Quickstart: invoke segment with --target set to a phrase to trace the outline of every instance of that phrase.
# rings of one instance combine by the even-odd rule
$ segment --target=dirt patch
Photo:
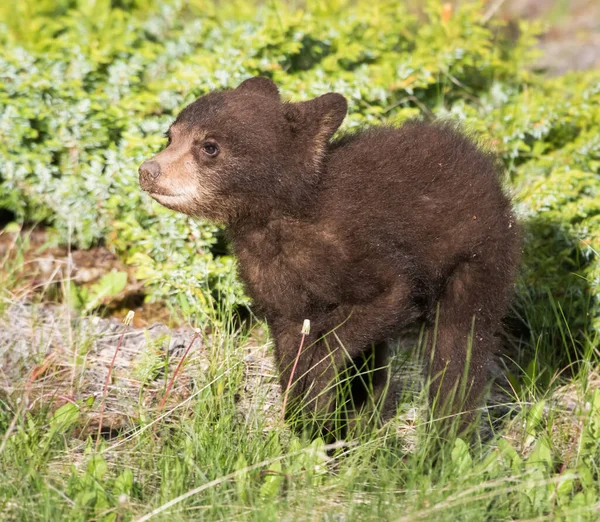
[[[17,301],[41,299],[45,302],[54,303],[62,302],[74,286],[79,293],[87,291],[93,294],[93,288],[108,274],[117,273],[126,275],[126,282],[123,288],[115,293],[110,293],[94,301],[94,312],[104,317],[114,317],[121,321],[130,310],[135,311],[134,326],[140,328],[159,322],[174,324],[174,319],[167,308],[161,303],[146,302],[144,284],[135,277],[135,267],[126,265],[116,254],[104,247],[95,247],[88,250],[69,250],[67,246],[58,244],[52,231],[43,227],[30,229],[12,233],[0,232],[0,283],[6,284],[4,280],[12,279],[16,282],[10,285],[12,297]]]
[[[236,399],[238,413],[246,423],[255,422],[258,415],[265,430],[282,424],[282,399],[276,371],[264,331],[257,330],[255,335],[246,339],[233,359],[218,346],[211,333],[203,334],[191,350],[164,407],[159,411],[158,406],[164,394],[166,384],[194,336],[194,330],[189,327],[169,328],[161,323],[142,328],[126,327],[115,318],[79,317],[62,305],[13,304],[0,319],[0,394],[12,404],[21,404],[24,409],[46,408],[51,412],[68,402],[78,403],[85,419],[79,436],[95,433],[102,418],[101,432],[108,438],[152,421],[162,413],[180,405],[206,383],[209,365],[222,365],[223,371],[230,371],[240,358],[243,365],[243,390]],[[418,415],[414,395],[419,393],[421,371],[400,352],[393,365],[393,397],[385,417],[395,417],[394,428],[408,447],[415,432]],[[121,339],[121,346],[116,356],[102,417],[100,413],[104,385],[115,350]],[[396,417],[396,405],[403,401],[399,413]]]
[[[195,333],[191,328],[182,327],[173,329],[159,323],[146,328],[126,327],[115,319],[103,319],[99,317],[77,317],[64,306],[54,305],[35,306],[30,304],[13,304],[0,321],[0,395],[24,400],[26,409],[46,407],[52,411],[63,404],[72,401],[88,407],[86,429],[97,429],[99,417],[99,407],[108,370],[120,339],[122,343],[115,359],[107,396],[102,431],[108,433],[125,429],[138,422],[140,413],[154,407],[164,391],[166,373],[171,374]],[[166,408],[188,397],[192,386],[188,377],[190,371],[201,373],[208,363],[205,353],[206,344],[210,342],[210,336],[198,340],[187,365],[171,394]]]

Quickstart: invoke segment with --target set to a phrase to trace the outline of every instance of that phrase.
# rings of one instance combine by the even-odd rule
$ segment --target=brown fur
[[[291,386],[289,411],[326,416],[336,407],[335,381],[346,369],[372,354],[377,368],[386,365],[388,343],[402,328],[418,320],[426,321],[431,358],[432,398],[438,396],[452,412],[476,407],[490,377],[490,367],[498,346],[497,334],[510,297],[520,246],[509,199],[502,192],[496,162],[450,124],[409,122],[399,128],[377,127],[329,141],[345,117],[346,100],[334,92],[300,103],[281,103],[275,84],[266,78],[252,78],[231,91],[207,94],[184,109],[171,127],[172,143],[161,153],[140,168],[140,186],[169,208],[225,223],[239,261],[240,275],[257,310],[264,315],[273,334],[282,387],[285,391],[299,346],[302,321],[310,318],[311,326]],[[371,384],[377,391],[385,381],[385,372],[378,371]],[[462,400],[452,394],[459,382],[466,389]],[[217,155],[211,156],[207,140],[218,147]],[[365,399],[354,396],[355,406]]]

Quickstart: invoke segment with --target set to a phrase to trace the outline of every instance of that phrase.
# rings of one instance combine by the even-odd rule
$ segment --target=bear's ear
[[[275,83],[267,77],[254,77],[246,80],[237,87],[237,90],[245,91],[261,95],[267,97],[275,98],[279,100],[279,92]]]
[[[328,93],[315,99],[303,102],[284,104],[284,114],[289,123],[294,134],[313,143],[318,153],[322,153],[325,147],[346,116],[347,108],[347,101],[342,95],[335,93]]]

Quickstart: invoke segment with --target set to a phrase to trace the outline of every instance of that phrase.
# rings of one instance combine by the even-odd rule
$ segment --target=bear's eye
[[[204,142],[202,146],[202,148],[203,152],[209,156],[214,157],[219,153],[219,149],[216,143],[212,142]]]

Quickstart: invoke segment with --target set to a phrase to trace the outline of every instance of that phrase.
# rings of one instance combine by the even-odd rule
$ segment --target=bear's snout
[[[157,161],[151,160],[146,160],[139,168],[139,179],[140,185],[143,190],[148,191],[154,184],[156,180],[161,174],[161,170],[160,165]]]

